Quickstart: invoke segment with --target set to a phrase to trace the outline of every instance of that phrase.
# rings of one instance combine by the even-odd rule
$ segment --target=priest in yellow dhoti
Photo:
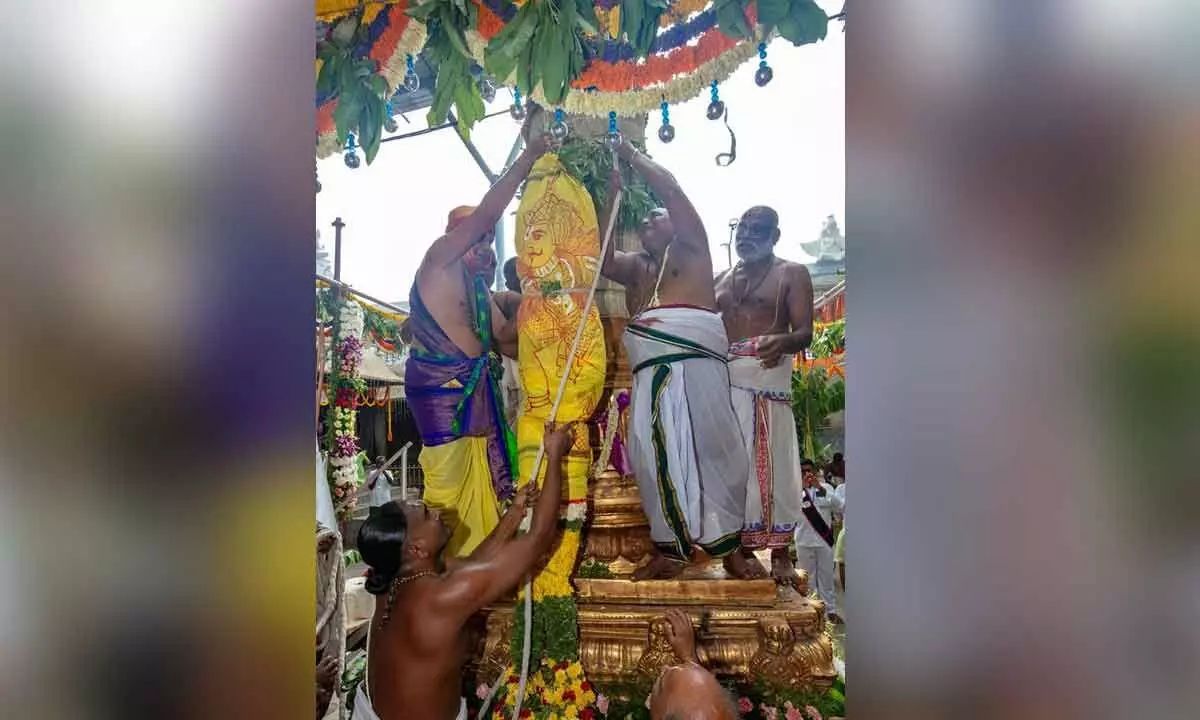
[[[425,477],[424,503],[440,512],[452,534],[446,550],[454,555],[468,556],[499,523],[500,502],[513,494],[512,468],[516,452],[516,440],[504,417],[497,380],[489,371],[491,350],[504,347],[507,354],[515,354],[515,334],[493,301],[489,288],[494,275],[493,229],[518,188],[546,147],[544,139],[535,136],[507,173],[487,193],[477,208],[463,207],[451,212],[445,235],[433,243],[422,262],[410,294],[411,315],[404,328],[411,345],[405,371],[405,390],[423,445],[419,458]]]

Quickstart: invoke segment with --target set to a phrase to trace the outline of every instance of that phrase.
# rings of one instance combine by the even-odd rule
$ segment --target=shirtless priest
[[[733,404],[751,460],[746,488],[745,525],[742,532],[742,547],[745,554],[770,548],[773,577],[781,584],[797,585],[798,581],[788,550],[797,522],[801,520],[803,495],[799,465],[800,454],[791,407],[792,358],[810,344],[813,331],[813,286],[805,266],[777,258],[773,252],[780,235],[778,214],[769,207],[753,207],[743,215],[737,227],[735,246],[740,262],[716,279],[716,299],[730,340],[729,367]]]
[[[623,338],[633,375],[629,452],[656,551],[649,562],[634,573],[633,580],[677,577],[698,546],[711,558],[722,560],[728,575],[743,579],[765,577],[762,566],[744,556],[740,549],[749,466],[746,447],[739,432],[729,393],[726,329],[715,309],[712,264],[707,236],[701,219],[673,176],[624,140],[617,151],[643,177],[666,207],[654,210],[637,230],[644,250],[639,253],[616,252],[610,245],[601,273],[626,287],[631,317]],[[619,182],[618,171],[609,182]]]
[[[410,295],[411,314],[405,326],[411,352],[405,367],[405,392],[423,446],[419,458],[425,478],[424,501],[442,514],[452,532],[449,553],[468,556],[498,524],[501,504],[512,497],[512,461],[516,454],[516,439],[500,410],[500,386],[488,371],[491,349],[516,357],[516,325],[508,321],[496,305],[489,289],[495,279],[494,228],[532,167],[547,148],[547,138],[532,131],[539,113],[531,111],[525,127],[526,149],[486,193],[478,207],[462,207],[450,212],[445,234],[430,246],[418,269]]]
[[[437,512],[423,505],[386,504],[378,515],[368,519],[359,530],[357,547],[370,568],[367,590],[378,597],[371,624],[366,675],[354,700],[354,720],[466,720],[466,702],[460,695],[462,672],[468,656],[466,624],[475,613],[514,589],[551,547],[557,534],[562,492],[563,460],[574,442],[573,428],[547,426],[544,442],[547,468],[541,493],[534,482],[523,487],[495,530],[466,558],[454,558],[445,552],[450,533]],[[528,506],[534,506],[530,532],[513,537]]]

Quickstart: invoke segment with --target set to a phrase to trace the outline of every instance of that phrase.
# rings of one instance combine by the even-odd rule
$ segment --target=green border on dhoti
[[[663,515],[675,538],[676,549],[680,557],[685,559],[690,557],[691,538],[670,476],[664,431],[660,414],[660,403],[662,394],[671,375],[671,366],[663,364],[658,366],[653,375],[651,388],[652,398],[651,412],[652,430],[652,441],[655,452],[657,481],[659,493],[660,505]]]

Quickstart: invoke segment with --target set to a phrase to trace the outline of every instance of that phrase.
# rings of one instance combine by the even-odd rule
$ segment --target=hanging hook
[[[736,160],[736,137],[734,132],[729,125],[728,118],[728,110],[726,106],[722,115],[725,126],[730,136],[731,143],[729,152],[716,155],[715,159],[717,166],[726,167]]]

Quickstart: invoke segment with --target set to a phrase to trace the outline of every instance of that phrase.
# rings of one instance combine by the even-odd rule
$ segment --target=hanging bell
[[[349,151],[344,156],[344,161],[347,167],[352,169],[356,169],[360,167],[361,161],[358,155],[353,151]]]
[[[485,103],[489,103],[493,102],[496,96],[496,85],[485,75],[480,77],[477,82],[477,86],[481,96]]]
[[[755,74],[755,82],[759,87],[763,87],[771,81],[773,77],[773,71],[771,67],[763,63],[757,70]]]
[[[523,121],[527,117],[527,112],[524,105],[516,101],[510,108],[510,114],[513,119],[519,122]]]
[[[561,120],[556,120],[550,127],[550,136],[556,141],[561,142],[565,140],[570,132],[565,121]]]
[[[658,131],[658,136],[661,142],[666,143],[670,143],[675,137],[675,128],[669,124],[663,124]]]
[[[397,131],[399,126],[397,122],[394,117],[388,116],[384,121],[383,126],[385,130],[389,133],[393,133]]]
[[[724,115],[725,109],[725,105],[723,101],[718,100],[714,100],[707,106],[707,118],[711,120],[718,120]]]
[[[419,76],[415,72],[406,73],[404,80],[404,88],[409,92],[415,92],[420,89],[421,85]]]

